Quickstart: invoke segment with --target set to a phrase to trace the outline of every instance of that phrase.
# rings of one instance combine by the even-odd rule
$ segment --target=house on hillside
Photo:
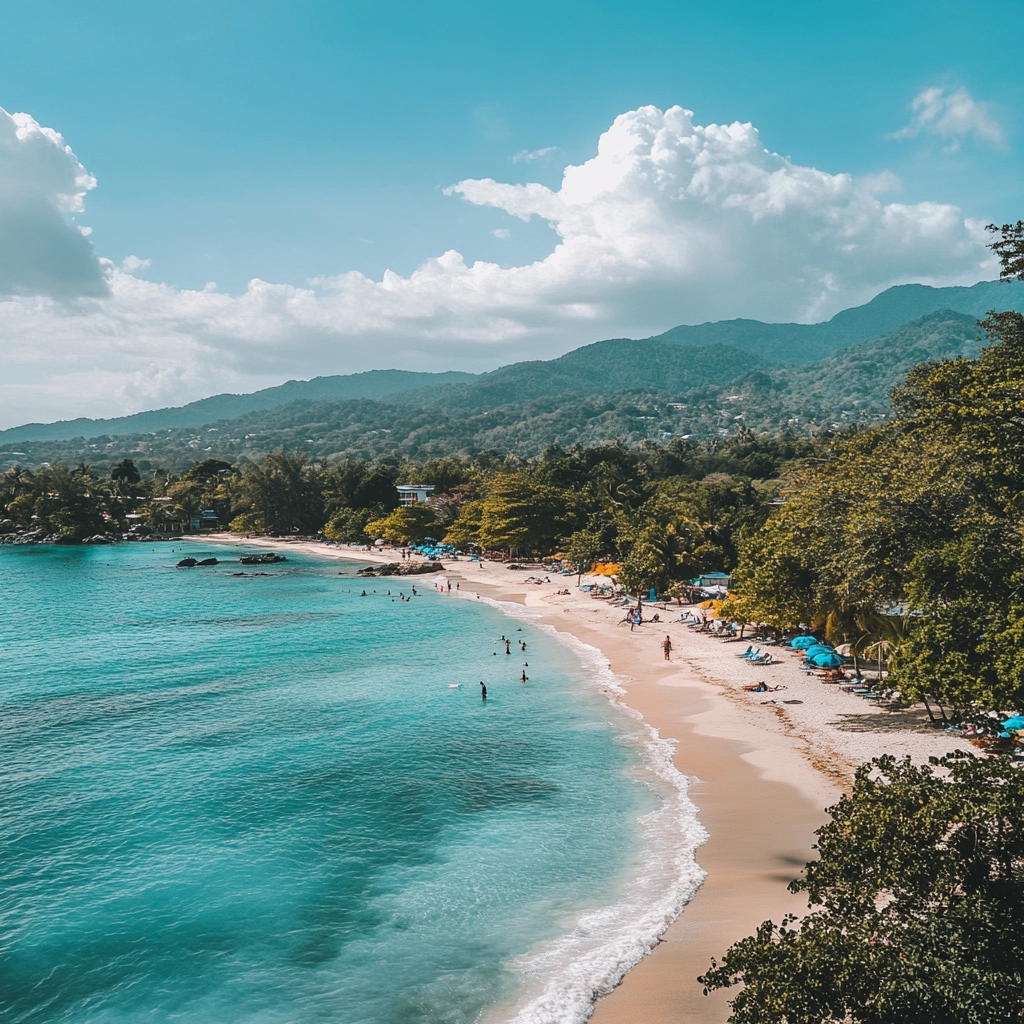
[[[397,485],[396,489],[398,490],[400,505],[405,506],[429,502],[435,487],[432,485],[412,484],[414,485]]]

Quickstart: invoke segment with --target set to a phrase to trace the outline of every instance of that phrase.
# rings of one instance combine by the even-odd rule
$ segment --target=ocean
[[[646,952],[700,884],[694,852],[704,836],[666,745],[620,703],[618,685],[594,651],[483,600],[437,594],[429,577],[410,579],[356,579],[355,565],[293,554],[277,566],[241,567],[235,548],[162,543],[91,547],[0,547],[0,1018],[11,1024],[119,1024],[141,1020],[190,1024],[399,1024],[513,1020],[520,1024],[574,1024],[587,1018],[594,995],[609,988]],[[182,554],[225,559],[215,568],[175,569]]]

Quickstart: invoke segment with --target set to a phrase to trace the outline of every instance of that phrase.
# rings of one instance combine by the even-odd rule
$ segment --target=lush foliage
[[[834,441],[819,463],[792,476],[786,489],[786,502],[746,544],[736,575],[736,588],[749,599],[756,617],[780,625],[810,624],[863,650],[884,644],[904,697],[933,692],[961,707],[1010,708],[1024,705],[1024,600],[1019,596],[1024,568],[1024,315],[1002,312],[982,323],[991,343],[975,360],[959,359],[919,366],[894,393],[895,420],[880,430],[845,435]]]
[[[884,756],[859,770],[852,794],[830,810],[832,820],[819,831],[818,856],[790,888],[807,894],[812,910],[801,922],[764,923],[755,935],[739,941],[700,979],[709,990],[745,985],[732,1002],[734,1024],[993,1024],[1024,1020],[1024,776],[1008,757],[980,759],[960,753],[923,767]]]

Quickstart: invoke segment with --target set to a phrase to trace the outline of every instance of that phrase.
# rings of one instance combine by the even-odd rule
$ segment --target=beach
[[[453,584],[452,599],[484,599],[523,606],[533,619],[600,651],[625,690],[623,700],[665,739],[674,742],[674,766],[690,780],[689,792],[709,837],[696,856],[707,878],[652,952],[631,969],[617,987],[597,1000],[592,1020],[601,1024],[726,1021],[728,991],[705,997],[696,978],[735,941],[751,933],[762,921],[804,911],[806,903],[786,889],[813,854],[814,832],[827,818],[825,809],[849,789],[856,766],[884,752],[920,762],[968,744],[961,738],[934,728],[920,711],[888,712],[803,672],[798,657],[783,652],[779,664],[757,667],[738,657],[748,645],[697,633],[678,620],[681,609],[673,605],[647,609],[663,618],[632,629],[621,622],[624,610],[577,588],[575,576],[552,576],[545,583],[543,571],[514,571],[498,563],[445,562],[444,573],[414,577],[425,588],[447,577]],[[339,547],[304,541],[246,539],[221,535],[203,539],[366,562],[397,562],[398,552]],[[762,680],[779,691],[754,693],[743,689]],[[661,646],[667,634],[672,640],[671,660],[665,661]]]

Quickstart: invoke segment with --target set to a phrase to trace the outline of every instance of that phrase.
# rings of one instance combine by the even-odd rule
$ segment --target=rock
[[[219,564],[218,559],[214,557],[203,559],[197,562],[197,566],[210,566]]]
[[[82,543],[91,544],[99,544],[103,545],[111,543],[110,541],[106,536],[97,534],[91,537],[84,539]]]
[[[405,563],[389,563],[370,566],[359,569],[355,575],[363,577],[403,576],[420,575],[443,571],[444,567],[439,562],[407,562]]]
[[[195,567],[198,563],[196,559],[191,557],[187,557],[177,562],[177,567],[181,568],[184,567],[188,568]]]
[[[0,534],[14,533],[17,529],[16,525],[12,520],[5,518],[0,518]]]
[[[287,561],[286,556],[280,555],[272,552],[268,552],[261,555],[249,555],[243,556],[239,559],[239,563],[248,565],[255,564],[271,564]]]

